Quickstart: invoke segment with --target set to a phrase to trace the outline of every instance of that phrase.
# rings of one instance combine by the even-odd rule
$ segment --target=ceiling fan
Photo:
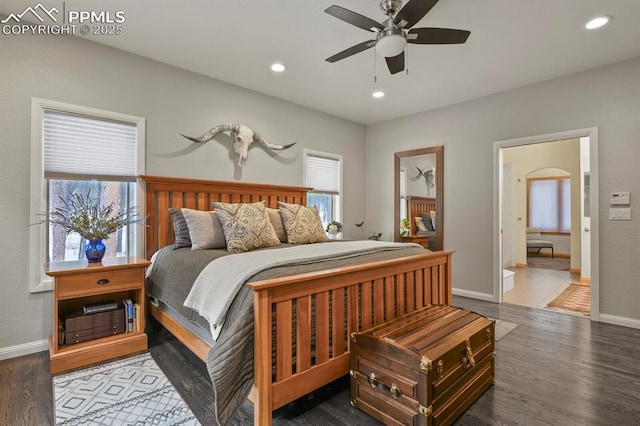
[[[324,11],[328,14],[362,29],[376,33],[376,38],[357,44],[326,59],[326,61],[332,63],[361,52],[375,46],[378,53],[385,58],[390,73],[395,74],[405,69],[405,57],[404,50],[407,43],[416,44],[460,44],[465,43],[471,31],[443,28],[410,28],[417,23],[437,4],[439,0],[411,0],[402,8],[402,0],[380,0],[380,8],[387,18],[381,23],[360,14],[333,4]]]

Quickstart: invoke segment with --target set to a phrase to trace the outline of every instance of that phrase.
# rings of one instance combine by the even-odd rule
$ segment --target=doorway
[[[599,282],[598,278],[597,179],[597,128],[591,128],[565,132],[494,142],[494,233],[495,237],[494,252],[494,301],[510,303],[517,297],[503,295],[521,271],[521,279],[529,281],[528,285],[531,289],[533,307],[545,307],[549,298],[572,282],[590,285],[590,318],[598,321],[598,298]],[[526,179],[516,161],[505,162],[505,157],[509,158],[508,149],[520,147],[524,149],[542,149],[570,139],[573,145],[563,144],[564,149],[573,149],[572,176],[574,181],[571,187],[578,201],[572,203],[575,211],[572,216],[570,232],[563,233],[565,242],[556,247],[564,247],[560,253],[572,258],[572,276],[569,271],[562,273],[527,268],[526,230],[528,223],[528,210],[523,192],[517,190],[518,185],[526,186]],[[548,276],[546,287],[536,283],[546,272]],[[562,168],[556,160],[547,162],[546,166]],[[534,164],[528,167],[535,169],[542,168]],[[509,271],[514,271],[517,276],[509,275]],[[519,191],[520,200],[514,199]],[[549,234],[549,238],[560,238],[553,235]],[[556,275],[554,285],[552,275]],[[510,176],[514,183],[510,184]],[[527,154],[528,159],[534,158]]]

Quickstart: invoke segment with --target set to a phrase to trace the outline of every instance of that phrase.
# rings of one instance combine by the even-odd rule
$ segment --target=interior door
[[[591,222],[589,207],[590,195],[590,157],[589,153],[590,141],[589,137],[581,137],[580,142],[581,172],[581,182],[580,187],[582,196],[581,201],[581,268],[581,282],[590,283],[591,273],[591,238],[590,234]]]

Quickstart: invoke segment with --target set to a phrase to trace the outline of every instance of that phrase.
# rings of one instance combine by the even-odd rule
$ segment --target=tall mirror
[[[394,192],[395,214],[395,223],[394,227],[395,241],[414,242],[432,250],[443,250],[444,211],[443,168],[443,146],[432,147],[394,153],[394,172],[395,188]],[[404,226],[401,226],[404,218]]]

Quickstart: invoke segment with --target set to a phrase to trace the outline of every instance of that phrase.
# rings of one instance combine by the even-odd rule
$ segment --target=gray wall
[[[0,355],[9,348],[44,340],[51,333],[52,305],[50,293],[29,294],[29,224],[38,220],[29,216],[30,142],[30,108],[31,96],[146,117],[147,144],[146,174],[233,180],[294,185],[302,185],[302,149],[307,148],[344,155],[344,207],[345,239],[361,235],[352,224],[364,219],[365,130],[364,126],[173,67],[74,37],[42,36],[4,36],[0,48],[3,64],[0,68],[0,143],[3,151],[0,157],[0,235],[4,236],[0,249],[0,287],[4,295],[0,300]],[[182,138],[179,133],[198,135],[214,125],[227,122],[247,124],[273,143],[298,143],[275,159],[260,147],[251,148],[246,166],[239,170],[228,138],[220,137],[205,144],[194,144]]]
[[[393,228],[393,152],[444,144],[444,199],[446,220],[444,242],[445,249],[457,250],[453,256],[453,279],[455,288],[491,295],[493,288],[493,247],[497,238],[493,234],[493,142],[497,141],[598,126],[599,151],[600,267],[600,313],[629,320],[640,328],[640,294],[638,290],[640,273],[640,228],[636,214],[631,222],[613,222],[608,220],[609,194],[616,191],[631,191],[631,210],[639,211],[640,203],[640,59],[637,59],[513,90],[367,127],[367,222],[381,230],[385,239],[390,239]]]

